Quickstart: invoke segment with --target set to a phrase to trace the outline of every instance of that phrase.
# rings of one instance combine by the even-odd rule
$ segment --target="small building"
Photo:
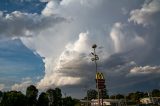
[[[140,101],[142,104],[153,104],[160,105],[160,97],[147,97],[145,98],[141,98]]]
[[[125,106],[125,100],[123,99],[119,99],[121,100],[117,99],[103,99],[103,106]],[[98,99],[94,99],[92,100],[91,101],[91,106],[98,106]],[[102,99],[100,99],[100,103],[102,106]]]
[[[91,106],[91,101],[89,100],[80,100],[80,106]]]

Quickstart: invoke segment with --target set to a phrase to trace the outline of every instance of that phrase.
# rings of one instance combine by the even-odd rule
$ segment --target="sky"
[[[87,89],[95,89],[95,64],[91,60],[92,57],[91,52],[93,52],[92,45],[97,44],[96,52],[99,57],[98,64],[98,71],[103,72],[106,81],[106,85],[109,94],[115,94],[119,93],[126,94],[129,92],[142,91],[147,91],[149,92],[153,89],[160,88],[160,62],[159,57],[160,49],[159,42],[160,38],[159,34],[160,32],[159,28],[160,22],[160,0],[120,0],[122,1],[114,0],[1,0],[0,3],[0,90],[4,91],[9,90],[18,90],[24,92],[27,86],[34,84],[40,91],[44,91],[49,88],[53,88],[58,87],[62,89],[62,93],[71,96],[78,98],[84,98]]]

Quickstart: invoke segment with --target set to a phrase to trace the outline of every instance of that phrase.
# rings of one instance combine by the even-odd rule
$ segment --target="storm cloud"
[[[82,86],[86,85],[90,88],[95,87],[95,66],[91,59],[92,45],[97,43],[98,47],[96,51],[99,56],[100,60],[98,60],[98,71],[104,72],[106,79],[106,84],[110,92],[120,92],[136,90],[148,90],[152,88],[159,87],[159,66],[160,62],[158,58],[157,58],[160,51],[159,43],[160,37],[158,36],[159,32],[158,28],[159,24],[160,9],[158,0],[134,1],[127,2],[126,0],[122,0],[121,2],[105,0],[78,0],[80,1],[72,0],[42,0],[42,2],[47,2],[46,7],[42,10],[40,15],[36,14],[23,13],[16,11],[9,14],[3,14],[2,11],[0,16],[1,28],[3,24],[4,30],[0,30],[0,36],[17,36],[19,37],[23,36],[21,39],[24,44],[42,57],[43,61],[45,64],[45,75],[37,84],[38,89],[44,89],[57,86],[59,87],[73,89],[71,93],[75,95],[83,95],[81,94],[77,94],[75,89],[80,89]],[[145,86],[140,86],[145,84],[147,80],[149,83]],[[19,85],[14,85],[13,88],[19,87]],[[31,35],[31,37],[23,37]],[[150,75],[156,75],[154,77]],[[153,80],[156,82],[153,84]]]

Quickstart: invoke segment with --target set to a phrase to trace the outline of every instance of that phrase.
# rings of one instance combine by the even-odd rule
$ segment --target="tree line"
[[[46,92],[42,92],[38,94],[38,89],[33,85],[29,85],[26,90],[26,94],[21,93],[23,92],[17,91],[10,91],[4,92],[0,91],[0,106],[78,106],[80,105],[80,101],[69,96],[70,97],[62,97],[61,89],[60,88],[50,89],[46,90]],[[140,92],[140,91],[128,93],[127,95],[120,94],[110,95],[110,97],[107,93],[107,90],[105,89],[102,94],[101,96],[105,99],[125,99],[126,101],[130,101],[134,104],[138,104],[140,103],[140,99],[146,97],[160,97],[160,90],[158,89],[154,89],[150,92]],[[86,97],[83,98],[86,100],[88,100],[97,99],[98,95],[97,91],[93,89],[91,89],[87,91],[87,93]]]
[[[131,101],[136,104],[139,104],[140,103],[140,99],[142,98],[151,97],[160,97],[160,90],[158,89],[154,89],[150,92],[143,92],[139,91],[128,93],[127,95],[119,94],[110,96],[110,98],[115,99],[125,99],[129,101]]]
[[[158,89],[154,89],[150,92],[142,92],[138,91],[129,93],[126,95],[120,94],[110,95],[110,97],[107,93],[107,91],[104,92],[102,96],[104,100],[105,99],[126,99],[124,100],[129,101],[133,103],[134,104],[138,104],[140,103],[140,99],[142,98],[149,97],[160,97],[160,90]],[[97,99],[98,95],[97,90],[91,89],[87,91],[87,93],[86,97],[84,97],[85,100],[89,99],[87,100]]]
[[[41,92],[38,96],[38,89],[33,85],[29,85],[31,86],[28,86],[26,90],[26,94],[21,93],[23,92],[17,91],[10,91],[4,92],[0,91],[0,106],[75,106],[79,101],[69,96],[70,97],[66,97],[62,98],[61,88],[60,90],[60,88],[50,89],[49,89],[45,92]]]

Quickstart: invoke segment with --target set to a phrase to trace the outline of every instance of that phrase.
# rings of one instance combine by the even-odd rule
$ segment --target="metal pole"
[[[127,106],[127,102],[126,95],[125,96],[125,105]]]
[[[115,96],[115,100],[116,106],[117,106],[116,99],[116,94]]]
[[[87,106],[89,106],[88,100],[89,102],[88,95],[88,89],[87,91]]]
[[[96,55],[94,55],[96,68],[96,74],[97,72],[97,58],[96,60],[97,56],[95,51],[95,47],[94,49],[94,54]]]
[[[98,56],[97,54],[96,56],[96,51],[95,50],[97,46],[95,43],[92,47],[94,50],[94,54],[93,52],[94,58],[92,58],[92,61],[95,61],[96,69],[96,75],[97,73],[97,60],[99,59]],[[98,82],[96,82],[98,95],[98,106],[100,106],[100,94],[98,86]]]
[[[103,90],[101,90],[101,93],[102,105],[103,106]]]
[[[101,106],[100,101],[100,91],[98,87],[98,82],[96,82],[98,94],[98,106]],[[95,47],[94,50],[94,52],[95,56],[94,54],[95,58],[94,56],[95,60],[96,70],[96,75],[97,73],[97,58],[96,60],[97,56],[95,51]]]

